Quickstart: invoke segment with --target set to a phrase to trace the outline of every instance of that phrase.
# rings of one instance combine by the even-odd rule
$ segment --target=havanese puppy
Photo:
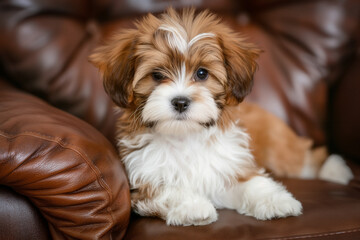
[[[136,29],[127,30],[115,35],[106,45],[99,47],[90,59],[99,69],[103,76],[105,90],[116,104],[122,109],[122,114],[118,122],[118,144],[121,158],[126,168],[131,188],[131,200],[134,211],[143,216],[158,216],[171,225],[202,225],[217,221],[216,209],[227,208],[261,220],[301,215],[302,206],[283,185],[275,181],[265,173],[264,168],[279,176],[315,178],[320,175],[338,177],[338,181],[346,183],[351,177],[351,172],[339,156],[332,156],[327,167],[323,170],[327,155],[324,149],[311,150],[311,141],[297,136],[280,120],[256,106],[246,103],[239,104],[250,91],[253,84],[253,75],[257,67],[256,60],[260,51],[225,25],[214,15],[206,10],[196,15],[194,9],[187,9],[179,13],[172,9],[157,17],[150,14],[136,24]],[[337,172],[333,175],[334,165]]]

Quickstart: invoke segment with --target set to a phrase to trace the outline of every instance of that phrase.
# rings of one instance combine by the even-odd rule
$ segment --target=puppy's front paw
[[[183,202],[179,205],[169,211],[166,218],[167,225],[181,225],[185,226],[194,225],[206,225],[216,221],[217,219],[217,214],[216,210],[212,204],[208,200],[200,198],[196,198],[192,199],[189,199]]]
[[[302,207],[301,203],[294,198],[286,189],[284,186],[268,177],[261,176],[257,176],[238,186],[242,197],[240,204],[237,210],[239,213],[247,215],[252,216],[260,220],[265,220],[275,218],[281,218],[289,216],[299,216],[302,212]]]
[[[297,200],[289,193],[284,190],[284,191],[272,194],[258,201],[248,215],[251,215],[260,220],[268,220],[274,218],[282,218],[290,216],[297,216],[302,214],[302,207],[301,203]]]

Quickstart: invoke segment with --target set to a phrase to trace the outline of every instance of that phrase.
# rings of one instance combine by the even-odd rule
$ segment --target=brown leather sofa
[[[360,239],[360,35],[359,0],[255,0],[251,1],[225,0],[194,1],[118,0],[51,0],[1,0],[0,6],[0,239],[189,239]],[[168,227],[161,219],[140,217],[130,213],[129,189],[124,171],[117,156],[114,144],[114,124],[116,116],[112,110],[113,105],[103,90],[98,71],[88,62],[87,57],[98,43],[109,36],[113,30],[132,26],[132,21],[147,12],[160,12],[170,5],[179,8],[192,5],[200,9],[209,8],[224,18],[232,27],[246,35],[264,50],[260,58],[253,91],[247,100],[258,103],[284,120],[300,134],[313,138],[316,145],[327,145],[331,151],[347,156],[356,178],[347,186],[316,180],[280,179],[303,204],[304,212],[302,216],[268,221],[258,221],[229,210],[219,210],[219,221],[211,225],[198,227]]]

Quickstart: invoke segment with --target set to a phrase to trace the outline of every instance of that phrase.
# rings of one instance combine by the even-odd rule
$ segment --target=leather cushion
[[[353,58],[347,65],[347,69],[344,75],[342,81],[338,82],[332,86],[331,93],[332,98],[330,103],[332,107],[329,111],[329,118],[332,119],[328,127],[329,142],[332,150],[338,152],[351,159],[357,159],[360,163],[360,112],[359,108],[360,98],[360,83],[359,79],[360,73],[360,31],[358,31],[357,41],[353,43],[357,45],[357,50],[353,52]],[[358,3],[359,17],[357,20],[358,24],[360,30],[360,0]]]
[[[99,33],[90,20],[92,11],[90,1],[53,0],[55,1],[39,0],[18,1],[6,0],[0,3],[0,30],[2,34],[0,42],[0,66],[3,70],[7,80],[15,84],[20,88],[41,98],[50,104],[74,115],[88,122],[110,139],[113,139],[115,121],[116,117],[113,112],[113,105],[103,89],[98,71],[88,60],[88,56],[93,49],[99,37]]]
[[[54,108],[35,97],[22,93],[0,80],[0,184],[9,186],[19,193],[29,198],[34,205],[38,208],[48,222],[52,236],[57,239],[72,238],[90,239],[119,237],[123,236],[129,220],[130,206],[129,190],[126,176],[113,146],[97,131],[93,127],[71,115]]]
[[[156,218],[150,218],[140,217],[133,214],[125,240],[146,240],[155,239],[159,240],[166,239],[179,240],[183,239],[192,240],[203,240],[210,239],[214,240],[259,239],[279,239],[277,240],[302,239],[340,239],[345,240],[360,239],[360,192],[354,187],[345,186],[317,180],[282,179],[281,181],[288,189],[303,205],[303,215],[296,217],[290,217],[283,219],[276,219],[268,221],[260,221],[253,218],[238,214],[235,210],[218,210],[219,216],[218,221],[212,224],[204,226],[192,226],[188,227],[176,226],[167,226],[163,220]]]
[[[25,239],[30,240],[45,240],[50,239],[50,236],[46,221],[45,222],[43,218],[36,207],[25,197],[12,191],[10,188],[0,185],[0,239],[9,239],[10,235],[12,240],[21,240]]]
[[[256,43],[264,50],[259,59],[259,68],[255,76],[255,82],[253,90],[248,99],[259,104],[285,121],[299,134],[312,138],[317,146],[326,144],[325,128],[331,119],[327,118],[327,109],[331,108],[328,99],[328,88],[334,82],[339,81],[341,76],[345,71],[344,59],[348,59],[354,50],[353,40],[358,26],[351,13],[351,6],[348,1],[327,1],[319,0],[313,1],[257,0],[250,1],[244,13],[238,17],[238,24],[234,27],[248,36],[251,41]]]

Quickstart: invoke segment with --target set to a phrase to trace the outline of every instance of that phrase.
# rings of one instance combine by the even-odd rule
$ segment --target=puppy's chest
[[[232,130],[224,132],[217,129],[218,128],[207,129],[203,132],[181,137],[160,135],[152,132],[142,134],[126,139],[120,140],[120,147],[123,151],[123,155],[122,159],[125,165],[132,187],[146,183],[162,185],[164,183],[177,186],[199,186],[215,184],[223,184],[230,179],[236,178],[239,173],[250,164],[252,164],[252,157],[248,148],[248,142],[247,135],[240,129],[234,127]]]

